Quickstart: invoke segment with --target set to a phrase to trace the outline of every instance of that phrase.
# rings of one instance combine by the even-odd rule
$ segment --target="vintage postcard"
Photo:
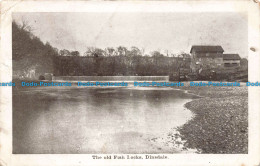
[[[0,166],[83,165],[187,165],[260,166],[260,103],[259,6],[260,2],[255,0],[239,1],[1,1],[0,110]]]

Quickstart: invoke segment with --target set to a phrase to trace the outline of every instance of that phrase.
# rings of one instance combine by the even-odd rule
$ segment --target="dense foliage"
[[[12,26],[12,49],[13,71],[13,75],[16,76],[22,76],[27,77],[30,72],[31,71],[35,70],[35,73],[49,73],[53,72],[53,58],[58,55],[58,50],[52,47],[48,42],[45,44],[37,37],[32,34],[31,29],[29,26],[25,25],[19,25],[13,21]]]
[[[144,76],[154,76],[169,75],[174,72],[177,71],[180,64],[183,64],[182,59],[177,57],[182,57],[191,58],[188,54],[183,53],[179,55],[171,56],[167,56],[163,54],[158,51],[151,52],[151,55],[145,55],[143,51],[136,47],[131,47],[130,49],[120,46],[116,48],[109,47],[103,50],[103,49],[92,47],[88,47],[86,51],[83,56],[80,56],[78,51],[70,51],[65,49],[59,51],[59,56],[55,58],[55,75],[66,76],[94,76],[118,76],[116,75],[125,76],[131,76],[135,75]],[[185,66],[190,69],[190,61],[186,61]]]
[[[57,66],[55,71],[55,75],[68,76],[74,76],[78,75],[81,76],[85,75],[90,76],[94,75],[103,76],[114,76],[118,75],[127,76],[135,75],[144,76],[153,76],[168,75],[174,71],[178,71],[176,67],[178,62],[175,58],[171,57],[160,57],[138,56],[132,56],[134,57],[126,56],[114,56],[108,57],[104,56],[98,57],[91,57],[87,56],[83,57],[65,56],[60,56],[55,59],[55,66]]]
[[[21,26],[15,22],[12,23],[13,61],[13,76],[16,77],[38,78],[46,73],[51,73],[57,76],[158,76],[169,75],[172,81],[179,74],[186,75],[190,74],[190,62],[191,64],[190,54],[182,53],[175,55],[171,54],[169,55],[167,50],[164,54],[159,51],[154,51],[149,54],[146,54],[144,49],[140,49],[136,47],[127,48],[123,46],[115,47],[117,48],[108,47],[104,49],[93,47],[87,47],[86,51],[81,56],[79,51],[71,51],[66,49],[60,50],[51,46],[48,42],[44,44],[39,38],[34,35],[32,28],[23,22]],[[225,69],[218,74],[213,80],[243,80],[247,80],[247,59],[241,59],[241,67],[236,70],[237,74],[232,70],[233,76]],[[211,73],[207,73],[190,79],[195,80],[195,79],[204,80],[212,80],[212,78]],[[208,72],[211,70],[206,70],[204,71]]]
[[[48,42],[45,45],[38,37],[34,36],[32,28],[25,23],[20,25],[15,22],[12,23],[13,59],[13,75],[20,77],[31,77],[30,73],[34,72],[36,78],[45,73],[52,73],[58,76],[91,76],[95,75],[100,76],[114,76],[118,75],[127,76],[137,75],[144,76],[152,76],[169,75],[172,73],[177,71],[179,66],[184,64],[179,57],[191,58],[188,54],[183,53],[179,55],[165,55],[158,51],[151,52],[150,55],[144,53],[144,49],[140,49],[136,47],[127,48],[122,46],[114,48],[110,47],[103,49],[92,47],[88,47],[85,53],[82,55],[77,51],[70,51],[65,49],[61,50],[52,47]],[[185,62],[184,67],[185,65],[189,69],[190,61]]]

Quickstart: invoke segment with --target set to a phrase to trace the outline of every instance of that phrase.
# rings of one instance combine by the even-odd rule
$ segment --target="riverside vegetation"
[[[13,75],[17,77],[28,77],[31,71],[35,71],[35,80],[45,73],[52,73],[56,76],[138,76],[167,76],[173,72],[178,70],[178,62],[181,58],[178,57],[185,57],[190,58],[190,55],[183,52],[179,54],[166,54],[159,51],[153,51],[146,54],[144,49],[133,46],[129,48],[122,46],[114,47],[116,48],[108,47],[103,49],[95,47],[87,47],[85,52],[82,54],[76,50],[58,49],[52,46],[49,42],[43,43],[40,38],[39,38],[33,34],[33,28],[25,23],[21,24],[14,22],[12,24],[12,41]],[[183,64],[189,69],[190,61]]]
[[[104,76],[108,75],[112,76],[117,75],[137,75],[141,76],[166,75],[178,70],[179,55],[173,55],[169,56],[157,51],[152,52],[151,55],[143,55],[144,51],[133,46],[130,50],[124,47],[120,46],[116,48],[107,48],[104,50],[97,48],[88,48],[83,56],[77,51],[62,50],[52,47],[50,43],[46,42],[45,44],[36,36],[32,32],[31,27],[25,24],[19,25],[13,21],[12,28],[13,76],[24,77],[28,76],[31,71],[35,71],[36,78],[40,75],[46,73],[52,73],[55,75],[65,76],[84,75]],[[185,146],[189,148],[196,148],[202,153],[247,153],[248,149],[248,96],[247,87],[193,87],[186,86],[182,87],[177,87],[198,95],[202,96],[202,98],[194,100],[184,105],[194,113],[194,118],[178,129],[183,140],[186,140]],[[183,56],[190,56],[182,52]]]

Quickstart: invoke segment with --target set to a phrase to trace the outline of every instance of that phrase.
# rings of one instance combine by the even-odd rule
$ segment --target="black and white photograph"
[[[40,1],[6,2],[1,5],[1,17],[0,100],[0,166],[60,165],[213,165],[224,165],[255,166],[260,163],[259,157],[260,139],[259,129],[260,109],[259,97],[260,92],[259,21],[259,3],[255,1],[241,1],[237,2],[231,1],[199,1],[74,1],[46,2]]]
[[[201,82],[199,81],[247,82],[248,73],[247,46],[247,15],[242,13],[87,13],[14,13],[12,25],[12,41],[13,81],[36,81],[73,83],[70,87],[65,86],[41,87],[29,86],[25,88],[17,86],[13,89],[13,153],[139,153],[247,153],[248,139],[248,95],[246,86],[236,87],[191,87],[187,86],[188,81]],[[130,84],[125,87],[95,87],[77,86],[77,82],[87,83],[93,81],[108,82],[124,82]],[[185,86],[163,87],[133,86],[137,82],[183,82]]]

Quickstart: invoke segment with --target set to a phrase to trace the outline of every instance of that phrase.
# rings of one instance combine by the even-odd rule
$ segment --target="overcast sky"
[[[247,57],[247,16],[243,13],[156,13],[15,13],[12,18],[19,23],[25,19],[33,29],[33,33],[37,36],[44,42],[48,41],[53,46],[59,49],[77,50],[82,54],[85,52],[87,47],[97,47],[102,48],[123,46],[127,47],[136,46],[139,48],[144,48],[147,54],[154,50],[159,50],[164,53],[166,49],[171,53],[178,53],[183,51],[188,53],[192,45],[221,45],[225,51],[224,53],[238,53],[242,57]]]

